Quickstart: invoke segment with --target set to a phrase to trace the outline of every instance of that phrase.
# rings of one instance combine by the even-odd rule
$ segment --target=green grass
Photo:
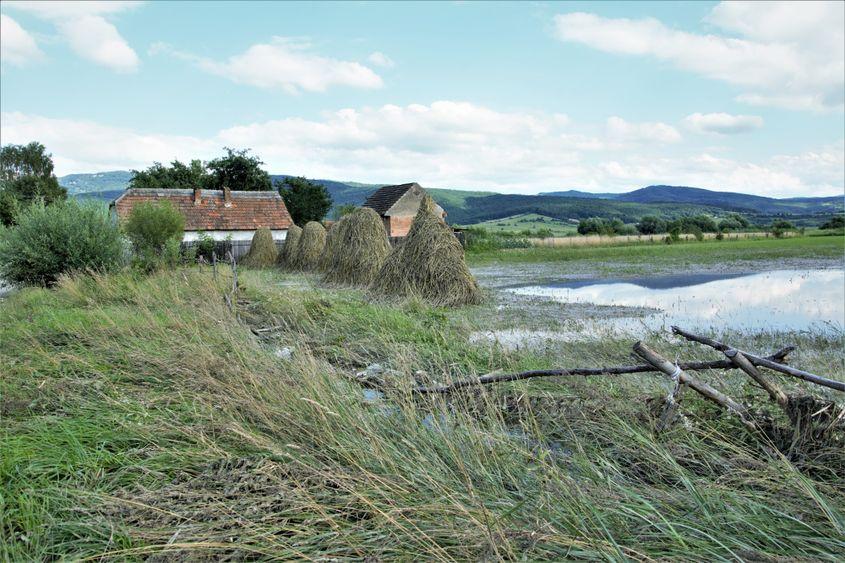
[[[499,232],[503,231],[518,232],[528,229],[534,231],[538,229],[550,229],[555,237],[559,237],[577,234],[577,224],[573,224],[567,221],[544,216],[534,213],[527,213],[500,219],[487,221],[467,226],[482,227],[491,232]]]
[[[612,379],[520,382],[446,399],[415,399],[401,391],[417,383],[443,382],[489,371],[628,362],[629,342],[560,343],[555,349],[531,351],[467,345],[467,338],[494,309],[494,303],[458,310],[435,309],[416,302],[388,305],[368,301],[360,292],[312,287],[313,278],[245,270],[235,315],[221,297],[231,281],[225,276],[215,283],[208,268],[137,276],[127,273],[64,280],[55,290],[23,289],[0,303],[0,509],[0,559],[13,561],[99,557],[130,561],[153,555],[188,558],[377,559],[741,559],[798,558],[836,560],[845,548],[845,457],[841,443],[817,448],[795,462],[774,454],[730,417],[691,395],[683,404],[692,426],[654,436],[646,398],[665,395],[665,382],[654,375]],[[843,339],[813,334],[785,335],[800,348],[796,363],[811,370],[843,365]],[[376,361],[386,368],[384,376],[397,390],[372,403],[347,376]],[[703,374],[710,383],[748,400],[760,393],[737,376]],[[655,345],[670,356],[713,357],[704,350],[653,336]],[[737,337],[739,345],[765,350],[783,342],[784,334]],[[281,347],[293,349],[291,360],[275,356]],[[258,338],[249,328],[278,327]]]
[[[718,264],[728,264],[739,261],[777,260],[784,259],[835,259],[845,257],[845,237],[799,237],[779,239],[771,238],[692,242],[685,242],[668,245],[660,243],[641,243],[604,246],[562,247],[537,247],[522,249],[510,249],[466,254],[470,265],[537,263],[588,263],[592,265],[613,262],[625,264],[633,269],[673,266],[680,269],[691,265],[704,266]]]

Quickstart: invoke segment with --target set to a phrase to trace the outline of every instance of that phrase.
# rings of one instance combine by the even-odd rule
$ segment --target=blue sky
[[[271,172],[365,182],[418,181],[431,187],[482,188],[522,193],[564,189],[624,191],[659,182],[779,196],[843,194],[845,160],[844,119],[845,44],[843,3],[485,3],[238,3],[166,2],[40,3],[2,2],[0,98],[2,144],[41,140],[54,155],[58,174],[146,167],[154,161],[215,157],[224,146],[253,148]]]

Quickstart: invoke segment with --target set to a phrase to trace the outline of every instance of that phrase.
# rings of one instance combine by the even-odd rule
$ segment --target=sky
[[[597,192],[622,192],[653,184],[683,185],[780,197],[842,195],[845,184],[845,2],[694,2],[440,3],[104,2],[4,2],[0,3],[0,143],[42,142],[53,155],[58,175],[144,168],[155,162],[215,158],[227,147],[252,149],[270,173],[369,183],[420,182],[423,186],[528,193],[574,189]]]

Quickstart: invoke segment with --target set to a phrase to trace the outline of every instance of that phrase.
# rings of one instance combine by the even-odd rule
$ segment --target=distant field
[[[534,213],[525,213],[505,218],[492,220],[481,222],[471,226],[482,227],[492,232],[511,231],[518,232],[528,229],[534,231],[541,229],[550,229],[555,237],[561,237],[577,233],[577,225],[564,220],[549,217]]]
[[[551,262],[604,261],[623,260],[630,263],[645,264],[650,262],[663,264],[672,263],[681,266],[688,263],[703,265],[743,261],[789,259],[825,259],[845,257],[845,237],[835,236],[805,237],[779,239],[711,240],[677,243],[672,245],[626,243],[603,246],[577,246],[537,247],[468,253],[467,258],[472,265]]]

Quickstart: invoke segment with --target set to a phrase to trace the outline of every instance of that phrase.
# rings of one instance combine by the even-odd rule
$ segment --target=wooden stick
[[[845,392],[845,383],[820,376],[782,364],[767,358],[762,358],[744,351],[734,349],[731,347],[718,341],[691,333],[673,325],[672,329],[673,333],[677,334],[689,340],[707,345],[726,354],[739,352],[755,365],[764,367],[816,384],[840,391]]]
[[[673,388],[665,398],[655,430],[659,433],[665,431],[674,422],[686,385],[681,384],[679,378],[673,378]]]
[[[456,381],[449,385],[436,387],[418,387],[414,389],[414,393],[421,394],[442,394],[449,393],[458,389],[472,386],[506,382],[543,377],[584,376],[618,375],[653,372],[657,370],[651,364],[642,364],[625,366],[594,368],[581,368],[546,370],[536,370],[507,374],[493,373],[469,379]],[[689,371],[698,371],[712,369],[737,369],[731,361],[725,360],[680,363],[680,368]],[[770,358],[777,360],[782,360],[795,348],[787,347],[776,352]]]
[[[678,366],[674,365],[643,343],[638,341],[633,347],[634,352],[660,371],[688,386],[709,400],[725,408],[730,412],[738,416],[745,426],[753,430],[757,430],[756,425],[746,417],[746,409],[731,398],[712,387],[689,376]]]
[[[781,408],[786,409],[788,402],[788,396],[777,386],[764,377],[760,372],[742,353],[737,351],[733,355],[729,349],[723,353],[739,368],[763,387],[768,393],[771,399],[779,404]]]

